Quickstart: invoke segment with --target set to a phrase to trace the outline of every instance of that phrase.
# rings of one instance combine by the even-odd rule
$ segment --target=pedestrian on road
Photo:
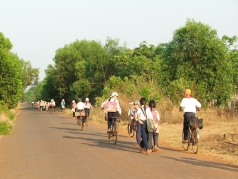
[[[153,118],[154,129],[152,133],[149,132],[149,136],[148,141],[149,149],[152,149],[153,152],[155,152],[159,151],[158,145],[159,129],[159,123],[160,117],[158,111],[154,108],[156,108],[156,102],[153,100],[152,99],[149,103],[150,110],[152,114]],[[152,138],[153,140],[153,145],[152,142]]]
[[[148,144],[148,138],[147,123],[146,119],[152,119],[153,117],[151,112],[149,108],[147,108],[146,103],[146,99],[141,97],[140,102],[141,107],[138,109],[137,114],[139,122],[139,123],[141,130],[141,137],[142,139],[140,143],[140,148],[141,146],[140,152],[143,153],[146,149],[146,154],[148,155],[150,154],[150,150]]]

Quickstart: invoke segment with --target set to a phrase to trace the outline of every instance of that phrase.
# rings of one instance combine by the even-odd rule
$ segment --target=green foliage
[[[9,110],[7,105],[3,103],[5,102],[4,101],[0,101],[0,112],[4,112],[10,120],[14,120],[15,116],[14,113]]]
[[[0,122],[0,135],[5,135],[11,133],[11,132],[13,128],[13,126],[8,123],[10,122],[4,121],[2,122]]]
[[[213,99],[217,99],[218,101],[217,105],[225,104],[230,97],[232,87],[231,86],[231,64],[228,59],[228,50],[223,40],[219,39],[216,31],[212,29],[207,25],[192,20],[188,20],[185,26],[176,30],[174,34],[173,39],[167,46],[167,50],[165,54],[164,64],[163,69],[165,72],[164,78],[166,91],[171,91],[171,83],[181,78],[190,83],[190,88],[197,93],[196,94],[197,98],[204,102],[208,102]],[[176,96],[171,94],[170,99],[178,98]]]
[[[107,38],[105,45],[97,41],[77,40],[57,50],[54,59],[54,64],[48,66],[46,73],[46,77],[40,87],[36,88],[34,93],[29,95],[41,94],[36,98],[48,99],[53,98],[59,100],[63,98],[67,100],[75,99],[79,97],[87,97],[94,99],[98,102],[101,96],[108,98],[110,91],[116,91],[124,94],[128,96],[136,96],[140,95],[144,97],[148,100],[152,99],[158,101],[163,97],[168,97],[176,106],[183,96],[181,92],[186,88],[192,89],[192,95],[202,102],[203,106],[209,103],[211,100],[216,99],[218,106],[225,104],[230,99],[231,93],[238,85],[238,71],[236,67],[238,64],[238,54],[236,49],[231,49],[238,38],[235,36],[231,38],[226,36],[222,39],[219,38],[216,31],[209,26],[193,20],[188,20],[184,27],[175,30],[172,41],[167,43],[161,43],[157,46],[147,44],[144,40],[136,49],[129,49],[124,45],[120,47],[118,39]]]
[[[139,91],[139,94],[142,96],[140,97],[144,97],[148,102],[149,100],[150,90],[148,88],[144,87]]]
[[[29,85],[34,82],[34,80],[39,77],[38,76],[39,70],[37,69],[32,68],[30,62],[25,62],[18,57],[18,56],[10,51],[12,47],[12,45],[9,39],[4,37],[4,36],[0,31],[0,100],[4,101],[8,106],[8,108],[12,108],[16,107],[18,103],[21,99],[23,94],[23,90]]]

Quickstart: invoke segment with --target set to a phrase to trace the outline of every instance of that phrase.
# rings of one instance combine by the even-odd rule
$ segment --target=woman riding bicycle
[[[89,117],[90,113],[90,109],[92,109],[92,106],[90,102],[89,103],[89,98],[86,98],[84,103],[85,105],[85,109],[84,107],[86,115],[85,118],[85,122]]]
[[[184,138],[184,142],[188,142],[189,128],[188,124],[187,124],[189,119],[192,118],[196,117],[196,108],[201,108],[201,103],[196,100],[195,98],[191,97],[191,91],[190,89],[186,89],[184,93],[184,97],[181,102],[180,105],[180,111],[184,110],[184,119],[183,126]]]
[[[108,132],[112,131],[111,130],[112,123],[112,119],[118,117],[118,113],[121,114],[121,110],[118,99],[117,100],[118,94],[119,93],[113,92],[112,93],[109,99],[108,99],[104,102],[102,103],[101,107],[107,111],[108,128]]]

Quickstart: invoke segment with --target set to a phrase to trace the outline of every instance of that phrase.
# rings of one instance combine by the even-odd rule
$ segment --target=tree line
[[[38,68],[34,68],[32,67],[30,62],[19,58],[17,54],[11,52],[11,50],[13,46],[10,40],[4,36],[2,32],[0,32],[0,105],[7,105],[8,109],[16,107],[18,103],[22,98],[24,94],[24,90],[25,90],[27,86],[29,86],[33,84],[38,80],[39,70]]]
[[[181,99],[181,93],[185,88],[189,88],[193,91],[193,96],[200,100],[205,107],[214,99],[217,106],[225,105],[237,91],[238,81],[238,71],[236,67],[238,60],[238,54],[235,45],[237,36],[229,37],[224,34],[223,38],[219,38],[217,32],[208,25],[188,19],[184,26],[175,30],[172,40],[166,43],[159,43],[157,46],[148,44],[145,42],[140,43],[138,47],[134,49],[127,48],[126,45],[120,45],[119,39],[113,39],[108,37],[105,44],[94,40],[77,40],[64,46],[56,51],[53,61],[54,63],[49,65],[45,71],[46,75],[43,81],[32,87],[25,95],[26,99],[33,101],[43,99],[48,101],[52,98],[60,102],[64,97],[68,102],[79,97],[88,97],[96,103],[98,97],[103,96],[108,97],[110,89],[116,90],[125,95],[130,96],[136,93],[148,99],[154,99],[159,100],[164,97],[169,99],[176,105]]]

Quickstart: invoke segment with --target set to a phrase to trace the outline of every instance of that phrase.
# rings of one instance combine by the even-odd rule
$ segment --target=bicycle
[[[112,124],[111,131],[108,132],[108,141],[109,143],[112,138],[112,140],[115,145],[117,143],[118,129],[118,122],[120,122],[120,120],[118,120],[118,117],[112,117]]]
[[[198,129],[194,128],[189,127],[189,133],[188,142],[184,142],[184,133],[182,130],[182,144],[185,151],[187,151],[189,148],[190,144],[192,145],[192,149],[194,154],[197,154],[198,150],[198,139],[199,139],[197,130]]]
[[[138,122],[133,119],[128,123],[127,128],[128,134],[130,137],[134,137],[134,135],[137,130],[138,126]],[[132,127],[133,125],[132,134],[133,135],[130,135],[131,133],[130,134],[131,128],[131,123],[133,123]]]
[[[194,154],[197,154],[198,150],[198,146],[199,136],[198,128],[201,129],[203,128],[203,119],[193,118],[192,118],[188,121],[189,123],[189,131],[188,142],[184,142],[184,131],[182,131],[182,144],[185,151],[187,151],[189,148],[190,144],[192,145],[192,149]]]
[[[77,117],[77,124],[82,128],[80,129],[82,132],[85,124],[85,120],[84,122],[85,115],[86,115],[84,110],[80,110],[76,112],[75,113],[75,117]]]
[[[86,112],[85,119],[85,125],[88,126],[88,122],[90,111],[90,109],[86,108],[85,109],[85,114]]]
[[[54,112],[54,106],[50,106],[50,114]]]

